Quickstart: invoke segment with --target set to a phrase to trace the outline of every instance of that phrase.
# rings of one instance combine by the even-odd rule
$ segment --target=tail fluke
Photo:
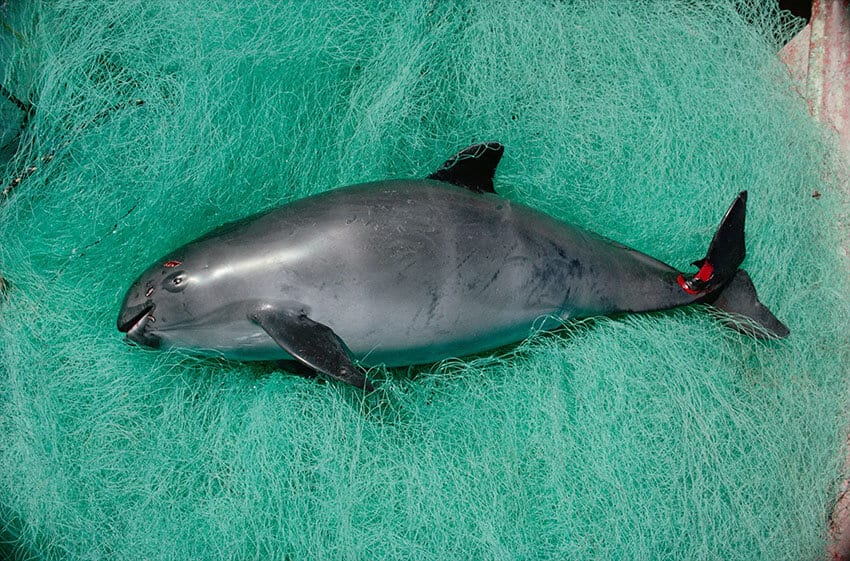
[[[701,269],[694,275],[689,277],[679,274],[677,281],[682,289],[702,302],[711,304],[732,315],[724,323],[735,330],[757,338],[782,338],[790,333],[789,329],[770,312],[759,300],[754,286],[748,274],[740,266],[746,256],[744,231],[745,227],[747,192],[743,190],[728,209],[710,245],[706,257],[693,263]],[[736,321],[733,316],[738,316],[742,321]]]
[[[740,269],[712,303],[713,306],[732,315],[722,321],[726,326],[753,337],[761,339],[768,338],[784,338],[790,334],[788,327],[775,317],[771,311],[759,301],[757,293],[753,283],[746,271]],[[740,320],[734,317],[739,316]]]
[[[707,294],[712,292],[732,279],[746,255],[744,231],[745,227],[747,192],[743,190],[728,209],[719,226],[704,258],[693,263],[701,269],[689,279],[680,274],[678,281],[683,290],[691,295]]]

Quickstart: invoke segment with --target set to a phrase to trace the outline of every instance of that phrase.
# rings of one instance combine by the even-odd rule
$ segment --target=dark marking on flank
[[[480,290],[480,292],[482,292],[489,288],[498,278],[502,270],[498,269],[497,269],[490,279],[486,283]]]

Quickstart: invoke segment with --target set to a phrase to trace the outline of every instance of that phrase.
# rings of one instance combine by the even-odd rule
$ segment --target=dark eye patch
[[[162,282],[163,288],[171,292],[179,292],[185,289],[187,284],[188,278],[184,271],[177,271],[165,277]]]

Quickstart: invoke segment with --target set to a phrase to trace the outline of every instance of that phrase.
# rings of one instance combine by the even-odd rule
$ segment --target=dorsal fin
[[[504,147],[498,143],[492,142],[472,145],[462,150],[448,160],[435,172],[428,176],[429,179],[450,183],[478,193],[495,193],[493,182],[495,171],[504,151]]]

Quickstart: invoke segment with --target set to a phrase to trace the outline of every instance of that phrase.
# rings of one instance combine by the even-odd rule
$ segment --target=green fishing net
[[[823,554],[830,508],[843,472],[850,306],[841,228],[847,226],[840,174],[828,133],[817,127],[775,55],[780,43],[800,27],[768,2],[550,1],[546,2],[384,1],[59,0],[55,2],[0,2],[0,84],[34,111],[28,116],[6,96],[0,97],[0,272],[6,284],[0,314],[0,535],[9,556],[51,559],[817,559]],[[494,353],[425,367],[370,372],[379,389],[367,398],[349,387],[297,377],[274,365],[230,363],[129,346],[114,326],[121,298],[132,280],[157,257],[224,222],[319,191],[364,180],[426,176],[457,150],[478,141],[501,141],[507,149],[495,179],[499,193],[639,249],[684,270],[703,255],[722,214],[739,190],[749,190],[746,262],[763,302],[792,329],[787,340],[759,342],[724,328],[706,307],[584,321]]]

